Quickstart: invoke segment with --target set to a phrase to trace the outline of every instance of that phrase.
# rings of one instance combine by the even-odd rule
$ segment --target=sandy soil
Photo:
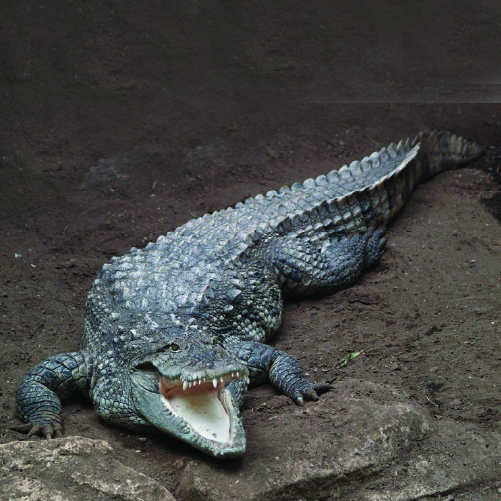
[[[358,285],[335,296],[288,305],[283,325],[274,343],[297,357],[315,379],[354,377],[397,387],[430,410],[435,418],[471,422],[490,430],[499,429],[501,372],[500,340],[501,234],[500,170],[501,118],[496,70],[499,62],[501,7],[496,1],[435,2],[426,0],[405,8],[402,2],[391,2],[382,10],[360,0],[336,7],[327,2],[199,2],[43,2],[23,1],[0,6],[0,107],[0,231],[1,443],[20,438],[9,427],[17,423],[13,396],[20,378],[39,361],[58,352],[77,350],[82,332],[86,295],[101,266],[113,256],[143,245],[196,216],[234,204],[245,197],[324,173],[425,128],[451,129],[490,148],[488,158],[465,170],[446,173],[417,189],[403,212],[388,230],[388,250],[379,267],[364,276]],[[145,439],[101,423],[87,401],[75,397],[64,407],[65,433],[109,440],[122,461],[176,489],[184,458],[203,458],[196,451],[165,438]],[[265,414],[251,411],[278,397],[270,387],[252,390],[244,413],[247,430],[258,427]],[[365,354],[340,372],[333,365],[349,352],[363,350]]]

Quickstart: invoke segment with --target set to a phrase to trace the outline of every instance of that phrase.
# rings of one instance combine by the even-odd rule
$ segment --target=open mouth
[[[248,376],[233,372],[212,379],[202,378],[191,381],[173,380],[163,377],[159,379],[159,388],[163,403],[170,412],[180,418],[202,437],[213,441],[226,443],[231,441],[232,432],[233,404],[229,391],[224,391],[226,384],[233,380],[242,377],[248,384]]]

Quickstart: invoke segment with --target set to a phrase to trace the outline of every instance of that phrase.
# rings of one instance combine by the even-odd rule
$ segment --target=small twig
[[[434,402],[427,397],[425,398],[432,404],[437,407],[439,407],[439,405]]]
[[[351,361],[358,356],[364,353],[364,351],[361,351],[357,352],[353,352],[344,357],[339,363],[335,365],[335,368],[340,368],[345,366]]]

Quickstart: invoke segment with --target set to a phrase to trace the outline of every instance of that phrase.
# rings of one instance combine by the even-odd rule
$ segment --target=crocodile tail
[[[477,144],[467,139],[445,131],[436,131],[424,130],[418,134],[412,142],[412,146],[420,145],[421,174],[419,177],[419,182],[424,181],[446,170],[453,169],[467,164],[479,158],[484,152],[483,148]]]
[[[377,226],[384,225],[400,211],[416,185],[446,170],[456,168],[475,160],[483,154],[483,149],[476,143],[450,133],[425,130],[417,135],[413,141],[391,145],[361,162],[371,160],[369,169],[363,173],[365,186],[343,197],[348,205],[358,202],[362,211],[365,227],[373,224]],[[357,166],[355,161],[347,170],[357,173]],[[343,169],[339,169],[340,178]],[[338,204],[344,199],[337,199]]]

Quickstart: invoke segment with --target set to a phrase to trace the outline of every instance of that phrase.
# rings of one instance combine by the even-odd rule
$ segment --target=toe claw
[[[33,425],[29,431],[28,433],[28,437],[34,436],[35,435],[39,435],[42,430],[42,426],[40,425]]]
[[[54,430],[53,426],[49,425],[48,426],[44,426],[42,430],[43,436],[48,440],[50,440],[51,439],[54,432]]]
[[[327,392],[334,388],[334,387],[332,384],[328,383],[320,383],[314,385],[314,388],[317,394],[322,394]]]
[[[58,423],[54,423],[54,425],[48,424],[39,424],[27,423],[20,425],[12,426],[11,429],[18,432],[22,433],[26,435],[26,439],[29,439],[34,436],[39,436],[43,437],[48,440],[55,438],[59,438],[63,436],[61,425]]]
[[[30,431],[32,429],[32,425],[28,423],[29,424],[24,424],[16,425],[9,427],[9,429],[27,435]]]
[[[302,394],[309,400],[317,401],[319,398],[314,388],[311,388],[309,389]]]

